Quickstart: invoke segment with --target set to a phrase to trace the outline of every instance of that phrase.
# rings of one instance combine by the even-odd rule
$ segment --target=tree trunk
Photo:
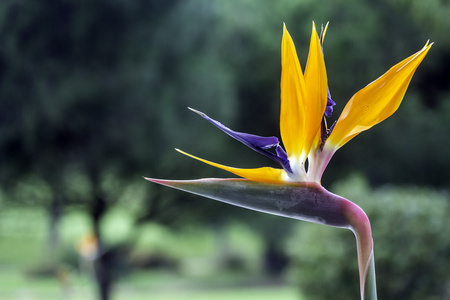
[[[275,278],[279,277],[286,267],[288,263],[288,259],[281,246],[279,242],[276,239],[270,238],[266,240],[266,246],[264,256],[264,265],[266,273],[270,276]]]
[[[91,214],[93,225],[94,234],[96,234],[98,246],[98,255],[94,262],[94,268],[97,286],[100,300],[109,300],[110,298],[112,287],[111,266],[111,262],[106,254],[106,250],[104,245],[100,228],[100,222],[107,209],[107,204],[100,186],[97,176],[92,176],[94,191],[93,203],[91,209]]]
[[[59,234],[58,227],[61,217],[62,212],[63,200],[61,195],[54,195],[49,207],[48,206],[49,223],[48,238],[46,256],[52,260],[56,257],[56,253],[59,246]],[[47,262],[53,264],[54,261]]]

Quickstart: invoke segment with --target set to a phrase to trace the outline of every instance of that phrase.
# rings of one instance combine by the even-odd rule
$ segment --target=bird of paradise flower
[[[230,172],[244,178],[183,180],[166,180],[145,178],[149,181],[223,202],[271,214],[352,230],[356,238],[360,281],[361,299],[377,299],[372,234],[369,219],[362,209],[354,203],[330,192],[321,186],[321,177],[333,154],[346,143],[361,132],[370,128],[392,115],[398,108],[415,71],[426,55],[432,45],[427,42],[423,48],[395,65],[380,77],[359,91],[350,99],[337,121],[328,128],[325,118],[331,115],[334,103],[329,92],[323,52],[323,40],[328,26],[324,28],[319,36],[313,22],[308,59],[303,74],[292,39],[284,24],[282,42],[282,54],[280,131],[285,150],[281,145],[277,137],[262,137],[232,130],[201,112],[191,109],[227,134],[243,143],[252,149],[276,161],[282,168],[265,167],[250,169],[245,169],[226,166],[199,158],[177,149],[179,152],[208,164]]]

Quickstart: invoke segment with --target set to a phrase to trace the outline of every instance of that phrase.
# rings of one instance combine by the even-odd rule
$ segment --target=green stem
[[[347,207],[349,222],[351,226],[350,228],[354,233],[356,238],[360,280],[361,300],[377,300],[376,283],[376,278],[373,245],[372,233],[369,219],[362,209],[358,206],[354,204]]]
[[[364,291],[364,299],[369,300],[375,300],[377,299],[376,280],[375,265],[375,261],[374,256],[372,251],[369,267],[367,271],[366,287]]]

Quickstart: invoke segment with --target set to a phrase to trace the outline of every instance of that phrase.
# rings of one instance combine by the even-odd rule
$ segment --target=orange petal
[[[223,165],[212,162],[195,156],[187,153],[178,149],[175,149],[179,152],[190,157],[210,165],[224,170],[232,173],[238,176],[251,180],[263,182],[283,182],[283,175],[287,174],[283,171],[285,170],[268,167],[248,169],[236,168]]]
[[[355,94],[346,105],[333,130],[326,143],[336,149],[342,146],[359,133],[368,129],[392,115],[398,108],[403,98],[407,88],[415,71],[426,55],[432,44],[427,44],[419,51],[394,66],[383,75]]]
[[[321,122],[323,118],[327,102],[327,96],[328,88],[327,77],[323,53],[320,40],[316,30],[314,22],[311,37],[309,53],[304,77],[308,93],[308,101],[305,102],[305,126],[306,128],[304,144],[304,152],[309,153],[315,137],[320,136]]]
[[[303,151],[305,132],[305,103],[307,100],[306,87],[302,71],[292,39],[284,25],[283,29],[282,46],[282,71],[280,89],[281,87],[281,101],[280,128],[282,140],[287,152],[288,158],[294,157],[298,159],[301,157],[305,158]]]

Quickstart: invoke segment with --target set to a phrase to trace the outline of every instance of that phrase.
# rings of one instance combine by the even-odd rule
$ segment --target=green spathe
[[[145,178],[148,180],[163,185],[234,205],[262,212],[336,227],[349,228],[350,226],[345,213],[345,207],[349,205],[356,205],[341,197],[329,192],[317,183],[310,183],[306,182],[293,184],[289,183],[282,184],[276,183],[264,183],[252,181],[245,179],[211,179],[185,180],[167,180],[153,179]]]

